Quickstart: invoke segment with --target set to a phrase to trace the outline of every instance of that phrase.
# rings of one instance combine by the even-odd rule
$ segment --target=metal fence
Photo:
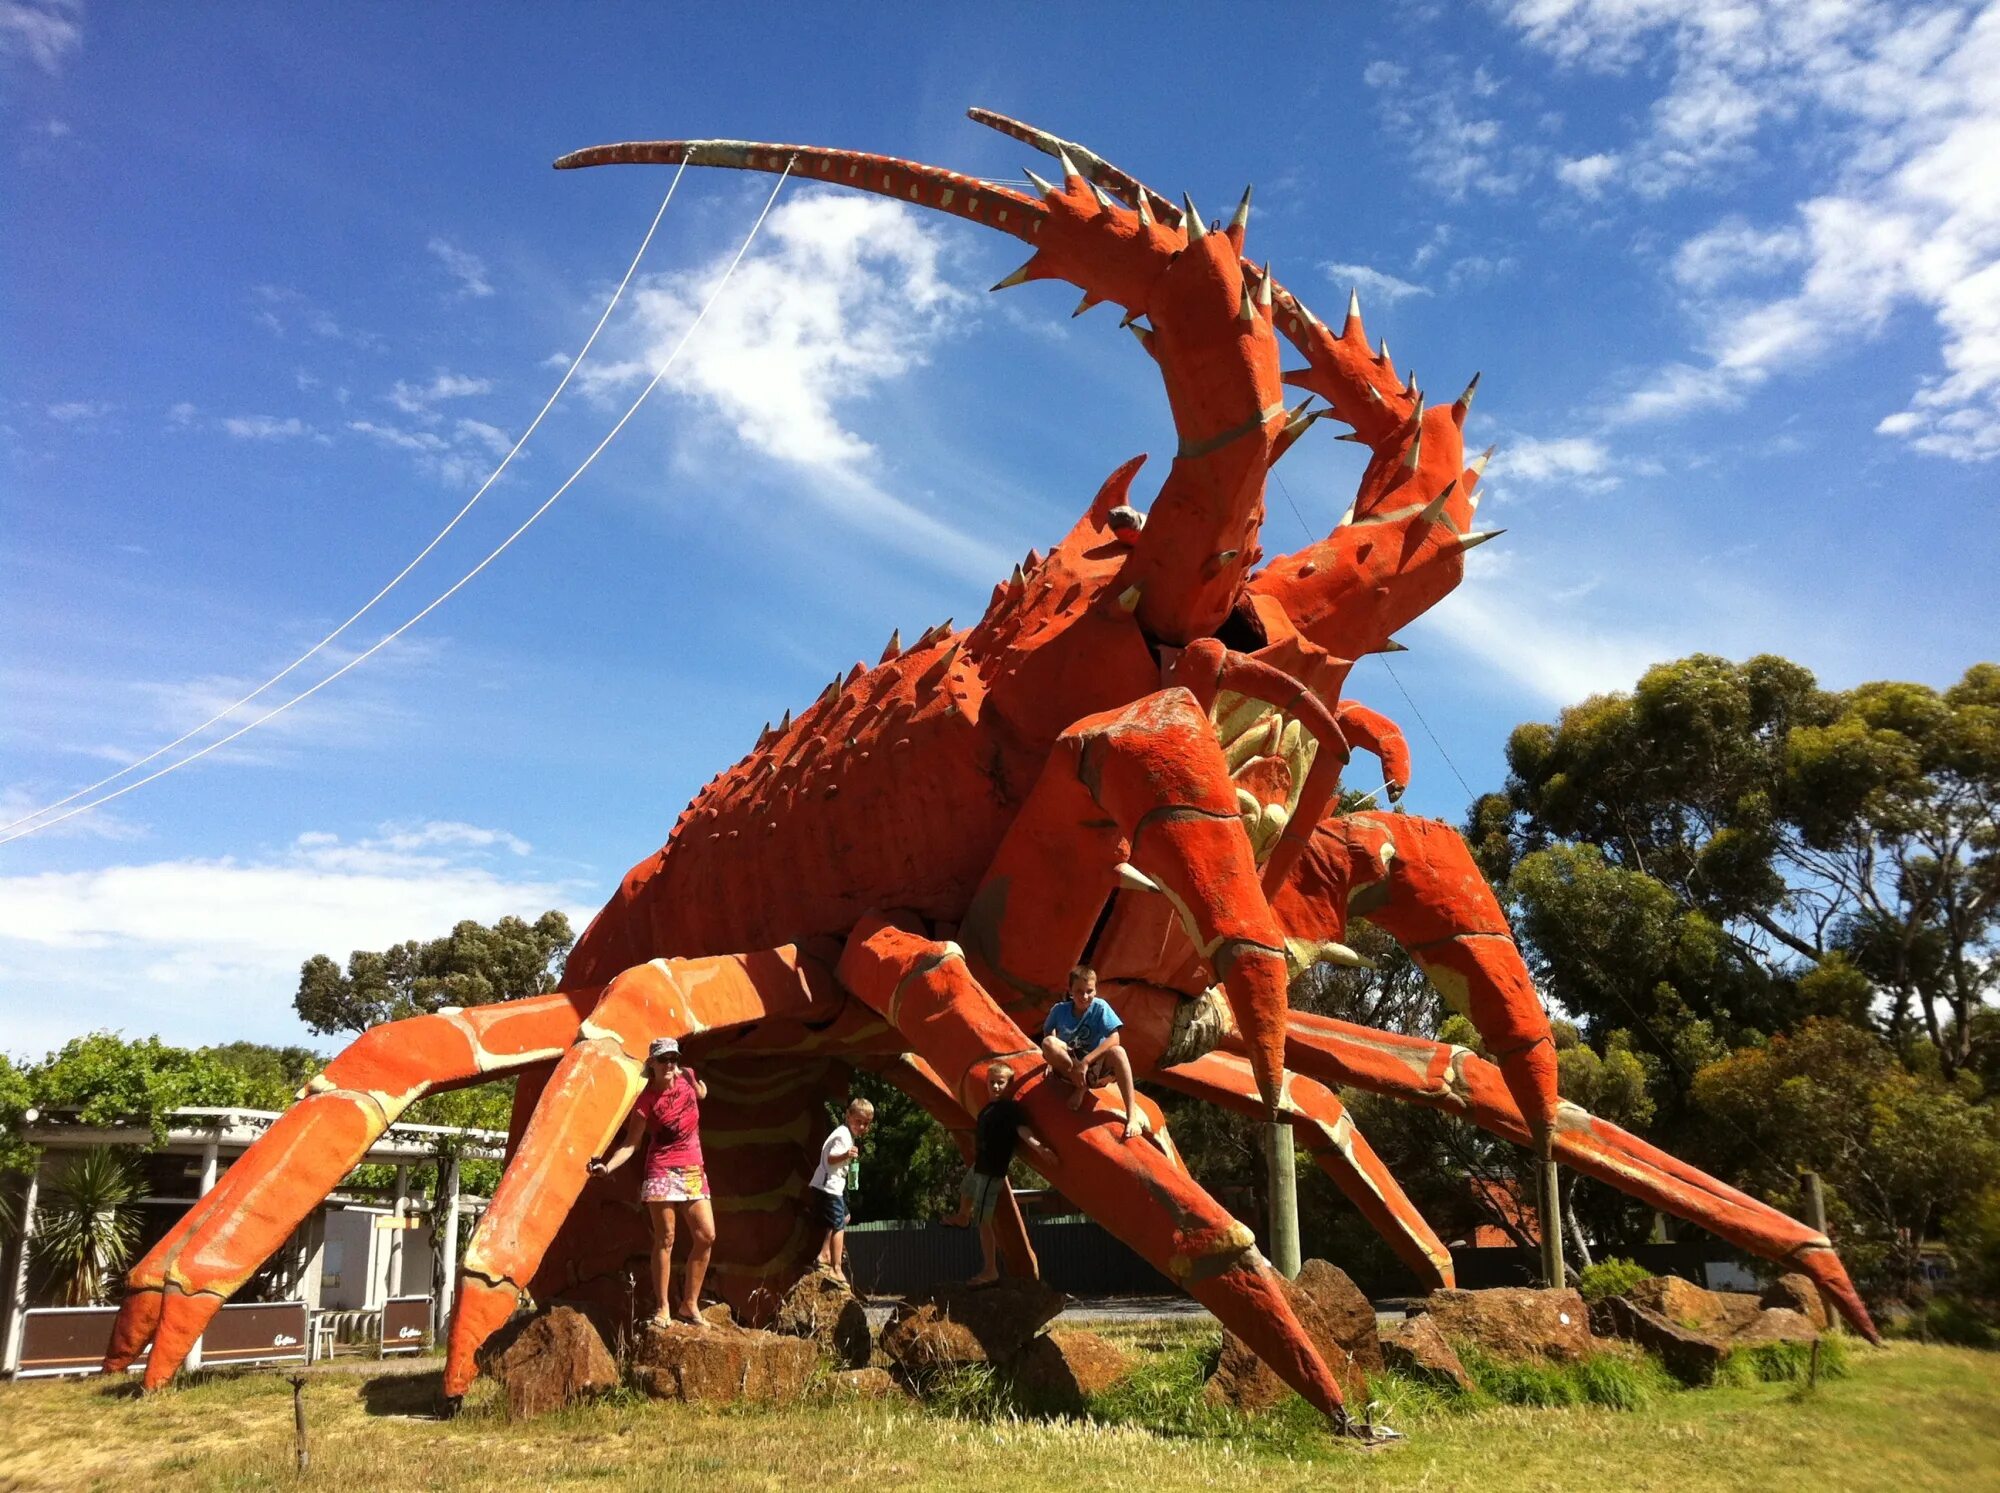
[[[849,1226],[845,1246],[851,1276],[857,1289],[867,1294],[904,1295],[968,1278],[978,1271],[980,1257],[976,1231],[931,1223],[877,1222]],[[1084,1220],[1029,1221],[1028,1231],[1045,1280],[1071,1295],[1151,1295],[1176,1291],[1175,1286],[1098,1225]]]

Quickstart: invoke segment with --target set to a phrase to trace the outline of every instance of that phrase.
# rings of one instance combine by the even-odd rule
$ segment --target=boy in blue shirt
[[[1125,1108],[1125,1140],[1139,1134],[1145,1122],[1134,1101],[1132,1068],[1118,1033],[1123,1021],[1107,1003],[1096,996],[1096,972],[1088,966],[1079,965],[1069,973],[1068,999],[1054,1005],[1044,1022],[1041,1049],[1052,1070],[1072,1085],[1071,1109],[1080,1109],[1090,1088],[1104,1080],[1106,1068],[1116,1082]]]

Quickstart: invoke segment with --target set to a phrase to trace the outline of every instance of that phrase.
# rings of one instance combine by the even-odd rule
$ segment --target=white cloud
[[[446,435],[435,429],[410,429],[368,420],[348,421],[346,429],[392,448],[412,453],[419,470],[448,486],[461,487],[481,481],[492,471],[496,458],[505,454],[513,441],[498,428],[477,420],[459,419]]]
[[[443,400],[484,395],[493,389],[492,380],[456,374],[441,369],[428,383],[413,385],[403,380],[397,380],[390,393],[382,397],[405,414],[435,418],[431,405]]]
[[[573,883],[534,869],[527,844],[505,831],[448,822],[386,827],[355,841],[309,832],[279,853],[209,860],[187,859],[115,865],[96,870],[0,877],[0,967],[7,975],[0,1011],[9,1047],[38,1041],[51,1045],[99,1023],[162,1033],[172,1040],[222,1040],[243,1036],[298,1040],[290,1005],[301,961],[320,952],[344,961],[350,951],[441,935],[465,917],[485,922],[510,914],[532,918],[553,907],[567,911],[578,926],[588,914]]]
[[[1556,175],[1559,181],[1586,197],[1597,198],[1620,171],[1620,159],[1616,154],[1601,152],[1583,157],[1563,160],[1556,167]]]
[[[221,427],[230,436],[237,439],[272,441],[301,437],[312,433],[312,428],[296,417],[280,418],[268,415],[257,414],[221,418]]]
[[[487,267],[478,256],[455,246],[442,237],[433,237],[427,245],[428,252],[437,258],[448,272],[459,284],[458,294],[465,298],[482,298],[492,296],[495,292],[488,278]]]
[[[1627,178],[1641,195],[1660,196],[1744,161],[1769,127],[1808,116],[1826,148],[1821,178],[1787,218],[1758,225],[1732,216],[1686,243],[1673,262],[1709,363],[1664,369],[1629,397],[1621,414],[1644,419],[1733,401],[1768,381],[1881,332],[1907,307],[1927,313],[1936,328],[1942,365],[1875,429],[1925,452],[1969,462],[2000,458],[2000,169],[2000,5],[1911,7],[1888,0],[1734,0],[1730,4],[1690,5],[1661,0],[1512,0],[1504,14],[1534,44],[1564,62],[1620,73],[1656,55],[1671,58],[1672,74],[1641,135],[1627,150]],[[1738,282],[1775,273],[1786,283],[1746,299]]]
[[[1563,481],[1595,490],[1616,483],[1610,451],[1599,441],[1584,436],[1543,439],[1525,437],[1506,441],[1496,458],[1495,474],[1503,474],[1513,482],[1540,483]]]
[[[49,75],[58,74],[67,58],[82,46],[82,0],[0,0],[0,57],[25,56]]]
[[[1432,294],[1429,288],[1364,265],[1333,262],[1324,262],[1321,267],[1331,281],[1342,287],[1351,286],[1370,298],[1391,303],[1410,296]]]
[[[286,337],[295,327],[324,340],[343,342],[367,350],[381,350],[386,345],[381,337],[371,332],[356,330],[344,326],[330,312],[319,306],[298,290],[288,287],[266,284],[253,287],[253,300],[257,308],[254,320],[276,336]]]

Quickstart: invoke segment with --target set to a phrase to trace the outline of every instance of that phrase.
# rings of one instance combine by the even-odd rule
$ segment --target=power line
[[[92,784],[0,826],[0,834],[37,819],[94,792],[184,744],[262,695],[332,643],[387,595],[450,534],[506,470],[560,397],[594,344],[623,295],[646,252],[672,198],[685,165],[683,161],[628,268],[579,353],[573,359],[545,403],[484,482],[442,528],[396,575],[348,618],[278,672],[194,728]]]
[[[332,673],[233,732],[143,778],[57,816],[0,838],[2,846],[101,806],[193,762],[238,738],[312,696],[402,635],[476,577],[533,525],[584,473],[616,437],[667,374],[718,299],[761,228],[790,172],[792,162],[788,162],[750,231],[696,317],[640,394],[572,474],[524,521],[472,569],[412,617]]]

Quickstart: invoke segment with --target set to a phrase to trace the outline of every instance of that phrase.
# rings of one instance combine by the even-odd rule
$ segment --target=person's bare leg
[[[681,1319],[690,1322],[700,1322],[699,1299],[715,1241],[716,1229],[712,1204],[707,1198],[680,1205],[684,1210],[688,1227],[689,1249],[685,1273]]]
[[[834,1274],[845,1277],[844,1264],[844,1228],[830,1231],[828,1241],[828,1263]]]
[[[813,1258],[816,1264],[824,1266],[829,1264],[829,1247],[831,1234],[824,1224],[815,1219],[811,1225],[818,1238],[813,1251]]]
[[[671,1312],[671,1259],[675,1230],[672,1205],[664,1202],[649,1202],[647,1206],[653,1237],[652,1274],[656,1295],[656,1308],[653,1321],[667,1322]]]
[[[1126,1117],[1124,1136],[1128,1141],[1140,1133],[1144,1119],[1135,1102],[1133,1074],[1129,1058],[1121,1044],[1108,1049],[1103,1058],[1111,1066],[1124,1106]]]
[[[982,1257],[981,1271],[970,1281],[971,1285],[983,1285],[995,1283],[999,1277],[997,1261],[997,1232],[991,1216],[980,1219],[979,1234]]]

